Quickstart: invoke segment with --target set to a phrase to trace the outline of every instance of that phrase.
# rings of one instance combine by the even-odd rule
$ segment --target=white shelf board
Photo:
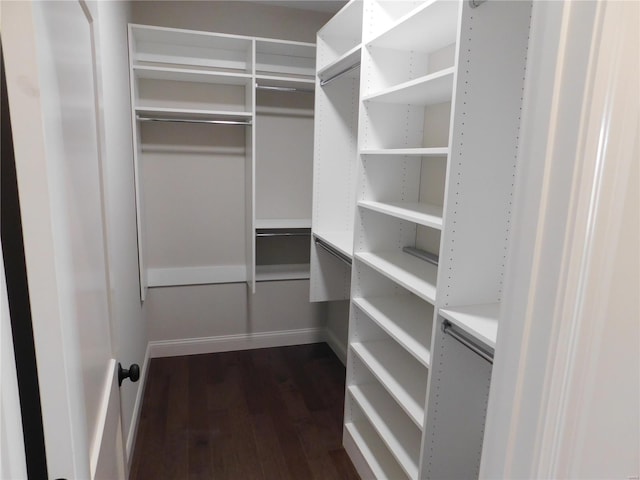
[[[339,57],[334,61],[320,69],[317,74],[320,80],[325,80],[330,78],[341,72],[350,68],[360,62],[361,45],[357,45]]]
[[[261,74],[256,74],[256,83],[261,85],[281,87],[302,88],[302,89],[313,90],[315,87],[315,80],[313,76],[309,77],[298,77],[281,75]]]
[[[431,340],[433,313],[426,302],[412,295],[396,295],[398,296],[375,297],[356,297],[352,299],[355,305],[426,367],[430,367],[431,361]]]
[[[227,85],[237,85],[250,86],[252,81],[252,75],[248,74],[227,72],[220,72],[172,67],[146,66],[134,66],[133,71],[136,78],[141,79],[149,79],[198,83],[203,83]]]
[[[255,224],[255,229],[278,229],[311,228],[311,219],[256,219]]]
[[[412,479],[417,479],[418,473],[418,452],[420,445],[420,432],[404,413],[399,408],[392,399],[380,385],[374,383],[365,385],[353,385],[348,388],[350,393],[381,438],[407,475]],[[415,449],[415,453],[409,453],[411,448]]]
[[[341,253],[349,258],[353,258],[353,232],[343,232],[333,231],[331,232],[313,232],[313,235],[319,238],[332,247],[336,249]]]
[[[178,108],[153,107],[135,107],[136,114],[147,115],[162,118],[197,119],[207,120],[214,119],[218,120],[241,121],[251,120],[252,116],[252,112],[243,112],[219,110],[186,109]]]
[[[391,279],[416,295],[432,304],[435,304],[436,290],[437,267],[427,262],[400,251],[394,252],[360,252],[355,254],[355,258],[361,261],[375,270]]]
[[[459,2],[436,0],[427,1],[422,7],[413,10],[399,19],[386,30],[367,43],[367,47],[376,47],[407,51],[430,52],[437,50],[456,41]]]
[[[455,68],[451,67],[401,84],[363,97],[362,100],[372,102],[381,103],[404,104],[420,105],[422,106],[433,105],[451,100],[453,89],[453,81]]]
[[[448,320],[475,338],[478,339],[491,348],[495,349],[498,328],[500,309],[500,303],[493,303],[441,309],[439,311],[440,316]]]
[[[331,37],[333,36],[349,38],[360,38],[362,34],[362,26],[363,4],[363,0],[351,0],[343,7],[317,32],[319,37]]]
[[[309,279],[310,275],[310,268],[309,264],[281,264],[277,265],[256,265],[255,278],[257,282],[270,281],[293,280]]]
[[[358,342],[351,344],[351,348],[392,397],[397,401],[399,405],[421,431],[424,423],[424,409],[426,396],[427,378],[427,369],[409,356],[407,352],[393,340],[382,340],[380,341]]]
[[[365,149],[360,151],[360,155],[365,156],[392,155],[399,156],[439,157],[448,156],[450,150],[446,147],[423,147],[421,148],[408,148],[386,149]]]
[[[377,433],[365,419],[358,421],[344,423],[346,431],[360,451],[365,460],[376,477],[397,480],[403,479],[406,475],[391,454],[388,449],[380,439]]]
[[[357,206],[374,211],[436,229],[441,230],[443,226],[443,209],[441,206],[419,203],[397,202],[381,202],[360,200]]]

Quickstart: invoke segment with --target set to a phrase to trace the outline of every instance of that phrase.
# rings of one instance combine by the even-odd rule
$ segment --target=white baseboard
[[[309,328],[305,329],[230,335],[198,338],[192,338],[162,341],[155,341],[149,342],[149,352],[150,358],[200,354],[283,346],[313,343],[325,341],[325,330],[320,328]]]
[[[343,345],[333,331],[329,329],[324,329],[324,338],[326,342],[340,360],[344,366],[346,366],[347,360],[347,352],[346,345]]]
[[[128,476],[132,465],[133,450],[137,436],[140,416],[148,372],[150,360],[150,347],[148,343],[146,350],[140,375],[139,385],[132,414],[132,418],[127,436],[125,449],[126,459],[127,476]]]

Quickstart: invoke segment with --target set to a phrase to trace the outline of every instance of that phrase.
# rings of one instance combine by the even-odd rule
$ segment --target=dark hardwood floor
[[[359,479],[357,473],[341,445],[345,371],[340,361],[326,344],[307,345],[156,359],[151,361],[145,392],[130,479],[134,480],[161,479],[225,479],[236,480],[255,479],[276,480],[337,479]]]

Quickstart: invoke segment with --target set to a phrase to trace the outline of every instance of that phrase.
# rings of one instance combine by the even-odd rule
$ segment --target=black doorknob
[[[118,380],[120,387],[124,379],[129,378],[133,382],[137,382],[140,377],[140,368],[138,364],[133,364],[127,369],[123,369],[121,364],[118,362]]]

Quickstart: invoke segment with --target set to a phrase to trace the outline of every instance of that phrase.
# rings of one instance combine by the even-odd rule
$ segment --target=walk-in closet
[[[640,473],[640,352],[638,168],[640,9],[638,2],[500,0],[223,0],[39,1],[2,3],[2,377],[0,478],[174,479],[355,479],[637,478]]]

